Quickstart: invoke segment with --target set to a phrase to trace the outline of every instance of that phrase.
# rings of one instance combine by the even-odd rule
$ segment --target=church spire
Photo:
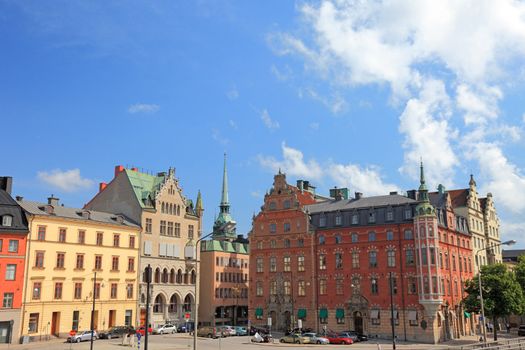
[[[422,160],[421,159],[420,166],[420,181],[419,192],[420,200],[427,201],[429,201],[428,195],[428,191],[425,180],[424,172],[424,168]]]
[[[224,155],[223,182],[222,186],[221,201],[219,207],[220,211],[214,222],[213,232],[214,234],[214,239],[234,239],[236,236],[236,223],[233,219],[230,214],[230,205],[228,197],[228,184],[227,175],[226,156],[226,152]]]
[[[227,174],[226,157],[226,153],[224,153],[224,158],[223,177],[222,192],[220,205],[221,213],[229,213],[230,203],[229,205],[228,192],[228,185]]]
[[[196,207],[195,207],[197,215],[200,216],[202,215],[202,211],[204,211],[202,202],[202,198],[200,190],[198,192],[196,203]]]

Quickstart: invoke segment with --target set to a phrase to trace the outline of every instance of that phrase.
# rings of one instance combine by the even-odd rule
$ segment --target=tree
[[[525,255],[521,255],[518,260],[518,264],[515,266],[514,270],[518,283],[520,284],[523,291],[525,294]]]
[[[506,265],[502,264],[495,264],[493,265],[482,266],[481,270],[482,280],[483,298],[486,317],[491,317],[495,325],[498,318],[514,314],[521,314],[525,308],[525,298],[521,287],[516,278],[515,274],[507,269]],[[468,295],[463,301],[467,310],[473,312],[480,312],[479,287],[479,275],[466,282],[466,291]],[[494,340],[497,340],[497,327],[494,326]]]

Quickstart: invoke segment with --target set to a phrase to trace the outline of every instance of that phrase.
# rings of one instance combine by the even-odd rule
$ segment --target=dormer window
[[[321,216],[319,219],[319,227],[325,227],[326,225],[326,218],[325,216]]]
[[[352,223],[353,225],[357,225],[359,222],[359,217],[357,213],[354,213],[352,216]]]
[[[272,202],[269,203],[269,209],[271,210],[275,210],[276,208],[276,203],[272,201]]]
[[[375,223],[376,219],[375,212],[369,212],[368,221],[370,223]]]
[[[386,220],[389,221],[393,221],[394,219],[394,214],[392,210],[393,209],[388,209],[386,213]]]
[[[285,200],[283,204],[284,209],[290,209],[291,205],[291,204],[290,200]]]
[[[342,225],[342,215],[339,213],[338,213],[335,218],[335,225],[338,226]]]
[[[12,221],[13,217],[10,215],[5,215],[3,216],[2,217],[2,226],[4,226],[8,227],[12,226]]]

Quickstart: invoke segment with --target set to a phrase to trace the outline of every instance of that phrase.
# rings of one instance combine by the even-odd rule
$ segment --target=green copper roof
[[[196,202],[196,206],[195,208],[196,210],[198,215],[200,215],[200,213],[203,209],[203,207],[202,198],[201,193],[199,189],[197,198]]]
[[[423,163],[421,161],[420,170],[420,176],[419,197],[420,203],[416,207],[416,215],[420,216],[423,215],[431,215],[435,216],[435,209],[430,203],[428,192],[425,182]]]
[[[213,238],[232,239],[236,239],[236,222],[232,217],[230,213],[230,205],[228,197],[228,186],[227,175],[226,158],[226,154],[224,154],[223,182],[222,187],[220,207],[220,212],[217,217],[214,223],[213,228]]]
[[[149,202],[155,200],[156,193],[160,188],[162,184],[165,180],[165,175],[161,176],[155,176],[140,172],[131,170],[129,169],[125,169],[126,174],[131,183],[136,196],[142,208],[146,207],[150,207],[154,206]]]
[[[213,240],[206,240],[201,243],[201,251],[212,251],[225,252],[241,254],[248,255],[249,253],[249,249],[248,244],[244,243],[240,243],[232,242],[221,240],[217,240],[211,239]]]
[[[226,152],[224,155],[223,178],[223,181],[221,199],[221,206],[225,205],[229,206],[228,189],[227,173],[226,160]]]

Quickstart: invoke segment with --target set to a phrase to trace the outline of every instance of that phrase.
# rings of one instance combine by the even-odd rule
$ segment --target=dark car
[[[357,332],[355,331],[346,331],[344,332],[356,337],[354,338],[358,339],[353,341],[357,341],[361,342],[364,341],[368,341],[368,336]]]
[[[265,334],[269,334],[270,333],[268,327],[266,326],[262,327],[258,327],[252,326],[250,328],[249,334],[252,336],[256,334],[254,333],[258,333],[261,335]]]
[[[518,336],[525,336],[525,325],[520,325],[518,329]]]
[[[102,339],[107,339],[118,338],[122,337],[126,334],[134,333],[134,331],[133,327],[127,326],[114,326],[116,327],[111,327],[109,330],[99,333],[99,338]]]
[[[180,333],[185,333],[192,332],[194,329],[194,323],[193,321],[191,322],[187,322],[179,324],[177,328],[177,332]]]

